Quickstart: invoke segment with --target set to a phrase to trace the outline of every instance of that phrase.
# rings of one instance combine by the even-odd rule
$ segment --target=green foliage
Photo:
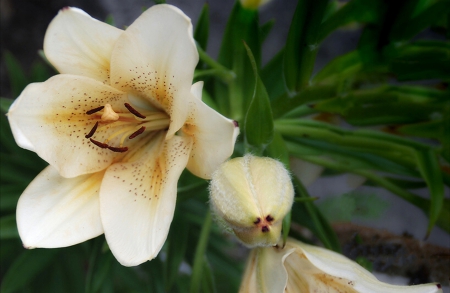
[[[241,156],[246,152],[272,157],[280,161],[288,168],[293,157],[324,167],[326,174],[354,173],[366,178],[365,185],[383,188],[423,211],[429,219],[427,234],[436,225],[450,233],[450,199],[443,195],[450,185],[450,90],[448,86],[450,79],[450,1],[403,0],[399,1],[351,0],[342,5],[338,1],[314,0],[299,0],[290,27],[285,46],[265,64],[261,64],[262,46],[275,21],[259,24],[259,10],[246,10],[237,0],[230,14],[217,61],[207,54],[211,22],[208,3],[203,7],[194,32],[200,59],[193,79],[204,81],[203,101],[222,114],[239,122],[241,133],[235,148],[234,156]],[[0,98],[0,135],[0,232],[1,292],[237,292],[242,275],[245,259],[236,256],[242,248],[214,222],[208,204],[208,182],[185,171],[179,180],[176,211],[165,246],[157,258],[134,268],[122,267],[110,252],[103,236],[69,248],[26,250],[22,248],[15,221],[15,211],[20,195],[26,187],[47,164],[35,154],[15,145],[6,115],[13,100]],[[348,193],[317,204],[294,172],[292,173],[296,199],[291,212],[283,221],[283,238],[290,236],[312,243],[316,238],[327,248],[340,252],[338,238],[329,223],[333,221],[352,221],[356,216],[377,221],[387,204],[374,194]],[[332,60],[314,75],[316,56],[322,41],[337,30],[347,26],[360,29],[361,37],[353,50]],[[46,81],[54,72],[41,52],[42,61],[36,61],[29,72],[25,71],[10,51],[2,55],[10,79],[12,96],[17,98],[28,83]],[[420,33],[431,29],[442,36],[431,40],[422,38]],[[294,226],[307,228],[315,237],[305,238]],[[428,197],[419,196],[416,189],[428,189]],[[371,264],[362,258],[360,263],[371,269]],[[107,22],[114,23],[111,15]]]
[[[335,197],[328,198],[317,205],[329,222],[349,222],[356,218],[360,218],[376,220],[380,218],[385,210],[389,205],[389,203],[381,199],[375,194],[361,194],[354,192],[348,193]]]

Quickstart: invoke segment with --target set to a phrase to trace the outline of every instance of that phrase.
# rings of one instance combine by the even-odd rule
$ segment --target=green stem
[[[201,60],[208,65],[215,71],[215,75],[219,76],[224,82],[229,83],[236,77],[234,72],[228,69],[216,61],[212,58],[197,44],[197,48],[199,55],[200,60]]]
[[[198,244],[197,245],[194,259],[192,276],[190,288],[189,293],[196,293],[200,292],[200,287],[201,283],[203,266],[206,249],[208,242],[209,235],[211,230],[212,218],[211,213],[209,210],[205,216]]]

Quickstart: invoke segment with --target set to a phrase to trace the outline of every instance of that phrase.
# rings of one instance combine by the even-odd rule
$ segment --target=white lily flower
[[[249,247],[262,246],[274,246],[280,238],[283,219],[292,207],[294,195],[294,189],[288,172],[282,163],[267,157],[258,157],[248,154],[243,157],[235,158],[223,163],[213,174],[210,184],[210,204],[218,219],[237,236],[239,240]]]
[[[252,249],[240,289],[241,293],[275,293],[290,292],[294,293],[321,292],[343,292],[350,293],[354,292],[369,293],[423,293],[442,292],[441,286],[437,283],[408,286],[398,286],[380,282],[375,276],[355,262],[338,253],[320,247],[309,245],[288,237],[285,247],[270,247]]]
[[[98,21],[76,8],[62,9],[49,26],[44,41],[44,52],[48,59],[61,73],[42,83],[29,84],[10,108],[8,117],[16,142],[22,147],[33,151],[50,164],[29,186],[20,197],[17,209],[17,221],[19,233],[25,247],[62,247],[76,244],[97,236],[104,232],[111,251],[121,264],[128,266],[137,265],[155,257],[165,241],[174,212],[178,178],[185,167],[198,177],[209,178],[215,169],[232,154],[239,130],[237,123],[220,115],[201,101],[202,81],[192,85],[194,69],[198,61],[198,55],[192,34],[191,20],[177,8],[170,5],[156,5],[146,11],[124,31]]]

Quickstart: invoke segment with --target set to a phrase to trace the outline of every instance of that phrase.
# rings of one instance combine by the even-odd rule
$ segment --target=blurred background
[[[362,183],[362,179],[351,175],[342,175],[324,174],[320,179],[312,182],[308,189],[311,195],[319,198],[316,203],[324,213],[340,232],[338,235],[345,237],[345,231],[368,231],[369,235],[380,237],[387,237],[385,233],[392,233],[399,236],[392,241],[400,241],[405,238],[422,240],[426,234],[427,219],[421,210],[384,190],[369,187],[355,188]],[[26,71],[30,71],[34,63],[39,62],[38,50],[42,49],[44,34],[49,23],[62,7],[69,6],[79,7],[95,18],[103,21],[111,15],[116,26],[122,28],[130,24],[141,14],[142,10],[153,5],[153,1],[135,0],[0,0],[1,53],[10,52],[20,63]],[[198,0],[173,0],[167,2],[180,8],[192,19],[194,28],[204,3],[209,3],[211,20],[210,35],[207,51],[213,58],[217,57],[226,22],[233,5],[233,0],[210,1]],[[275,18],[275,24],[263,47],[263,64],[278,52],[285,42],[297,1],[293,0],[274,0],[261,8],[260,19],[261,24]],[[335,57],[353,50],[357,44],[360,33],[358,27],[347,27],[333,33],[325,39],[320,48],[315,67],[316,72]],[[446,248],[444,259],[449,263],[450,236],[436,226],[426,242]],[[14,98],[3,57],[0,66],[0,97]],[[408,278],[393,278],[385,274],[380,274],[380,279],[398,283],[408,283]],[[440,39],[441,37],[430,30],[420,34],[417,38],[430,39]],[[379,251],[380,257],[387,257],[400,251]],[[351,246],[348,242],[343,253],[352,254]],[[417,282],[427,282],[416,273]],[[311,167],[312,176],[321,172]],[[389,268],[389,264],[380,260],[380,265]],[[445,197],[450,198],[450,191],[446,188]],[[421,195],[426,196],[428,191],[424,189]],[[450,293],[447,282],[445,290]],[[448,272],[449,268],[443,268]]]

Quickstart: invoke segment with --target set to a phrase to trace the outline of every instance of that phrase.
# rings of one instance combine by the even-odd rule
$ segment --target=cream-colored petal
[[[165,142],[165,133],[161,132],[155,136],[145,148],[130,159],[130,162],[114,164],[107,169],[101,188],[100,196],[101,216],[106,238],[112,253],[121,264],[127,266],[135,266],[152,259],[158,254],[166,239],[173,216],[176,201],[177,181],[187,162],[192,143],[190,139],[176,136]]]
[[[241,283],[239,291],[239,293],[257,293],[258,291],[257,275],[256,271],[257,265],[257,249],[252,249],[247,260],[247,262],[243,277]]]
[[[365,269],[356,263],[342,255],[323,248],[309,245],[295,240],[290,240],[291,245],[295,245],[303,254],[310,263],[324,274],[315,274],[314,277],[320,281],[315,284],[326,284],[327,281],[332,282],[336,288],[336,292],[341,292],[344,290],[366,293],[383,293],[388,292],[397,293],[420,293],[443,292],[436,284],[429,284],[410,286],[397,286],[381,282],[373,275]],[[326,291],[317,291],[321,293]],[[346,280],[343,282],[339,281]]]
[[[183,133],[193,138],[194,142],[193,147],[187,167],[190,172],[201,178],[210,179],[213,172],[226,160],[232,155],[236,139],[239,133],[239,127],[235,121],[228,119],[209,107],[201,101],[201,90],[204,82],[198,82],[192,86],[193,97],[190,102],[190,110],[188,118],[182,129]]]
[[[10,128],[11,128],[13,136],[16,142],[20,147],[31,151],[36,152],[34,145],[31,142],[23,132],[19,126],[16,122],[21,122],[20,121],[16,121],[16,119],[9,119]],[[15,112],[17,107],[20,103],[20,100],[24,98],[24,95],[21,95],[13,102],[9,109],[7,114],[5,115],[9,116],[10,114]]]
[[[33,180],[21,196],[18,203],[16,216],[18,229],[23,245],[27,248],[53,248],[70,246],[87,240],[102,234],[103,230],[100,218],[99,201],[99,191],[104,172],[90,174],[68,179],[61,177],[53,167],[48,166]]]
[[[47,30],[44,41],[44,51],[47,58],[56,68],[61,73],[80,75],[90,77],[102,82],[109,84],[110,59],[112,50],[115,43],[123,31],[107,24],[94,19],[80,9],[67,7],[62,9],[50,24]]]
[[[288,280],[288,273],[284,265],[286,258],[294,252],[294,248],[288,249],[282,249],[278,247],[268,247],[266,248],[256,248],[251,250],[241,284],[239,292],[242,293],[283,293],[286,287]]]
[[[251,247],[260,246],[272,246],[276,245],[281,234],[282,220],[290,210],[293,202],[294,193],[289,174],[282,164],[274,159],[257,157],[247,154],[246,156],[229,160],[224,163],[213,173],[210,185],[210,206],[219,219],[223,219],[227,225],[244,244]]]
[[[171,121],[167,134],[167,138],[172,137],[183,125],[188,113],[188,104],[190,97],[190,90],[193,78],[194,69],[198,61],[198,55],[192,33],[192,25],[190,19],[179,9],[170,5],[163,4],[153,6],[146,11],[132,24],[126,30],[118,40],[112,53],[111,66],[111,84],[119,89],[144,97],[150,101],[157,107],[169,114]]]
[[[294,249],[282,249],[278,247],[270,247],[268,248],[258,248],[257,276],[257,280],[259,287],[259,292],[264,293],[273,293],[278,292],[282,293],[285,289],[288,281],[288,274],[286,269],[284,265],[285,260],[288,256],[294,252]]]
[[[63,177],[73,177],[83,174],[93,173],[105,169],[116,158],[120,155],[109,150],[100,148],[93,144],[85,137],[94,126],[98,115],[86,115],[87,111],[109,103],[116,109],[128,113],[123,104],[128,101],[126,94],[90,78],[79,76],[59,74],[42,83],[29,84],[7,114],[15,138],[19,145],[35,151],[42,158],[57,169]],[[106,126],[104,130],[98,132],[92,137],[98,141],[103,141],[114,131],[119,129]]]
[[[269,214],[273,219],[273,223],[281,222],[283,218],[291,208],[293,201],[294,189],[289,174],[282,163],[270,158],[261,157],[257,157],[246,155],[244,158],[249,161],[249,170],[255,192],[262,215],[265,217]]]

